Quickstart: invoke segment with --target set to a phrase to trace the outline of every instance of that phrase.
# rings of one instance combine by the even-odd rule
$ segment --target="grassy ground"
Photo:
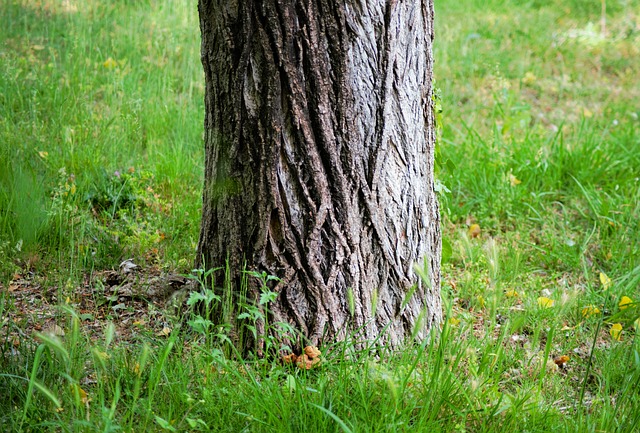
[[[138,304],[100,303],[110,297],[96,271],[114,268],[127,257],[154,273],[190,271],[198,230],[202,165],[203,78],[200,72],[197,11],[185,2],[21,0],[0,0],[0,261],[0,431],[361,431],[622,431],[634,431],[640,423],[640,347],[637,335],[640,286],[640,5],[631,1],[601,2],[578,0],[437,2],[436,75],[443,109],[438,157],[445,249],[443,294],[448,317],[440,340],[376,359],[345,344],[324,348],[321,367],[308,371],[268,361],[240,363],[229,360],[224,327],[201,333],[208,325],[196,316],[183,327],[152,304],[146,313],[160,326],[152,329],[134,315]],[[59,327],[35,340],[28,332],[46,327],[42,308],[63,303],[55,317]]]

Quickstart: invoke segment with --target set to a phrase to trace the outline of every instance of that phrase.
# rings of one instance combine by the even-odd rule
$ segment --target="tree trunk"
[[[269,306],[269,323],[288,322],[313,343],[345,338],[349,331],[358,329],[360,339],[375,340],[395,348],[409,336],[421,338],[441,320],[439,215],[433,179],[435,134],[432,95],[433,2],[393,0],[200,0],[201,50],[206,82],[205,150],[206,156],[203,210],[197,265],[211,267],[229,264],[237,291],[242,267],[282,278],[272,289],[278,296]],[[414,264],[427,269],[426,284],[415,275]],[[260,287],[249,287],[247,298],[258,299]]]

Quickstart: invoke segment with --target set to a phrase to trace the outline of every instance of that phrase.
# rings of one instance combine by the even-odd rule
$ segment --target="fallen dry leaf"
[[[481,229],[479,225],[477,224],[473,224],[469,227],[468,232],[468,236],[471,238],[475,238],[479,237],[481,233]]]
[[[611,279],[604,273],[600,271],[599,278],[603,288],[603,290],[607,290],[611,287],[612,283]]]
[[[634,303],[632,299],[627,296],[622,296],[620,301],[619,304],[619,308],[622,310],[626,309]]]
[[[87,404],[90,400],[87,394],[80,386],[76,384],[71,384],[73,385],[70,385],[72,393],[77,393],[77,394],[83,404]]]
[[[525,74],[521,81],[522,81],[523,84],[528,85],[529,85],[535,82],[537,79],[536,75],[529,71],[525,73]]]
[[[612,325],[610,330],[610,334],[614,340],[619,341],[621,340],[622,328],[622,324],[620,323],[616,323]]]
[[[538,298],[537,299],[538,305],[542,308],[551,308],[554,304],[554,300],[551,299],[546,297],[540,297]]]
[[[555,357],[553,360],[556,365],[561,368],[564,368],[564,365],[569,361],[570,357],[566,355],[562,355],[562,356]]]
[[[117,62],[111,57],[108,57],[106,61],[103,63],[103,67],[110,69],[114,68],[117,66]]]
[[[596,307],[592,305],[591,305],[584,307],[582,310],[582,316],[586,318],[599,314],[600,314],[600,310]]]
[[[509,181],[511,186],[514,187],[520,184],[521,182],[516,176],[511,173],[509,173]]]
[[[171,329],[171,328],[165,326],[162,330],[157,333],[156,336],[164,337],[169,336],[172,330]]]
[[[47,334],[47,335],[63,337],[65,334],[64,330],[58,325],[54,324],[42,331],[42,334]]]

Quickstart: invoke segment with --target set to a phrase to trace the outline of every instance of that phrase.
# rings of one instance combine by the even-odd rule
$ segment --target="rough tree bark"
[[[205,149],[206,155],[203,216],[196,264],[209,267],[223,265],[227,259],[232,272],[245,267],[282,278],[273,289],[279,296],[270,306],[270,321],[288,322],[314,343],[343,338],[350,329],[360,328],[360,338],[376,339],[387,326],[380,341],[395,348],[409,335],[422,336],[441,319],[439,214],[434,189],[433,169],[435,137],[432,95],[433,0],[200,0],[201,51],[206,81]],[[429,284],[423,284],[413,270],[414,263],[428,267]],[[247,294],[254,300],[258,295],[255,287]]]

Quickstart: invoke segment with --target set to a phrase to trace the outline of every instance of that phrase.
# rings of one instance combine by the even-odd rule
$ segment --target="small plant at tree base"
[[[270,325],[269,318],[268,304],[276,300],[278,293],[269,288],[269,281],[281,282],[280,278],[270,275],[265,272],[249,271],[244,271],[245,274],[258,279],[260,283],[260,295],[257,306],[245,302],[242,305],[244,311],[238,315],[237,320],[245,320],[244,327],[250,331],[257,343],[257,348],[258,355],[268,354],[274,351],[291,350],[285,342],[290,339],[290,336],[295,334],[295,331],[288,323],[276,322]],[[258,331],[262,329],[262,334]]]
[[[232,343],[228,336],[231,325],[227,323],[217,325],[210,319],[217,308],[221,301],[220,296],[216,295],[213,288],[207,287],[207,281],[211,282],[211,287],[214,287],[213,282],[213,274],[222,268],[213,268],[208,270],[200,269],[193,270],[194,276],[190,276],[198,281],[200,287],[200,291],[195,291],[191,293],[187,301],[187,305],[192,309],[192,317],[188,322],[189,326],[196,332],[203,335],[208,344],[206,345],[209,349],[213,348],[213,342],[226,343]],[[194,311],[202,311],[204,314],[198,314]]]

